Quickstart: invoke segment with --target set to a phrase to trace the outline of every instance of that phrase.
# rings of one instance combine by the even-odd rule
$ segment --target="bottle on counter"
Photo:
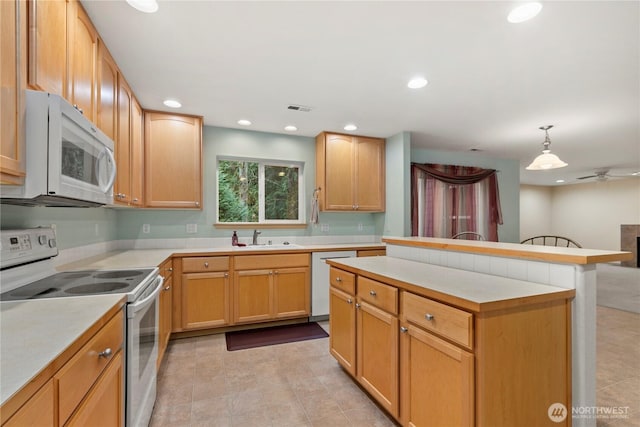
[[[238,239],[237,232],[235,231],[233,231],[232,240],[232,246],[238,246]]]

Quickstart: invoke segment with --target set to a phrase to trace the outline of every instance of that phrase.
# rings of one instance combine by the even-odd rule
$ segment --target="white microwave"
[[[102,132],[79,111],[60,96],[38,91],[26,90],[25,142],[26,146],[26,176],[24,186],[1,185],[0,194],[1,202],[9,204],[49,206],[78,206],[85,207],[113,204],[113,186],[116,174],[116,166],[114,156],[114,142]]]

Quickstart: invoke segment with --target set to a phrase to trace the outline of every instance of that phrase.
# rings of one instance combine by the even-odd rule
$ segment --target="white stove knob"
[[[56,239],[51,238],[48,242],[49,247],[51,248],[55,248],[56,246]]]
[[[39,235],[38,237],[38,241],[41,246],[46,245],[47,243],[47,236],[45,235]]]

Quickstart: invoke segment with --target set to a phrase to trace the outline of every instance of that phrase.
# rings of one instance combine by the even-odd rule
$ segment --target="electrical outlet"
[[[363,231],[363,225],[362,223],[358,223],[358,227],[357,225],[358,231]]]
[[[150,233],[150,224],[143,224],[142,231],[142,232],[146,234]]]
[[[187,224],[186,227],[186,232],[190,234],[198,233],[197,232],[197,224]]]
[[[329,224],[321,224],[321,231],[324,232],[328,232],[329,230]]]

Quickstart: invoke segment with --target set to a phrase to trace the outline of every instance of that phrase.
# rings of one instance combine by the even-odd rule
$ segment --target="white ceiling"
[[[249,129],[284,134],[284,125],[295,124],[299,135],[314,136],[323,130],[344,132],[342,127],[350,121],[359,126],[355,134],[386,137],[410,130],[413,147],[462,152],[478,148],[477,155],[520,160],[522,184],[554,185],[558,177],[574,183],[576,178],[606,167],[613,175],[640,171],[640,1],[548,1],[535,19],[521,24],[509,24],[505,17],[516,2],[504,1],[374,1],[281,1],[160,1],[157,14],[144,14],[128,6],[125,1],[82,1],[86,9],[142,105],[148,109],[169,110],[161,104],[167,96],[182,101],[182,112],[202,115],[206,125],[247,129],[236,122],[243,117],[253,122]],[[570,165],[564,169],[534,172],[523,170],[541,150],[544,134],[538,127],[549,124],[556,125],[550,132],[552,152]],[[424,75],[430,82],[424,89],[412,90],[405,85],[414,75]],[[287,110],[289,104],[311,106],[309,113]]]

